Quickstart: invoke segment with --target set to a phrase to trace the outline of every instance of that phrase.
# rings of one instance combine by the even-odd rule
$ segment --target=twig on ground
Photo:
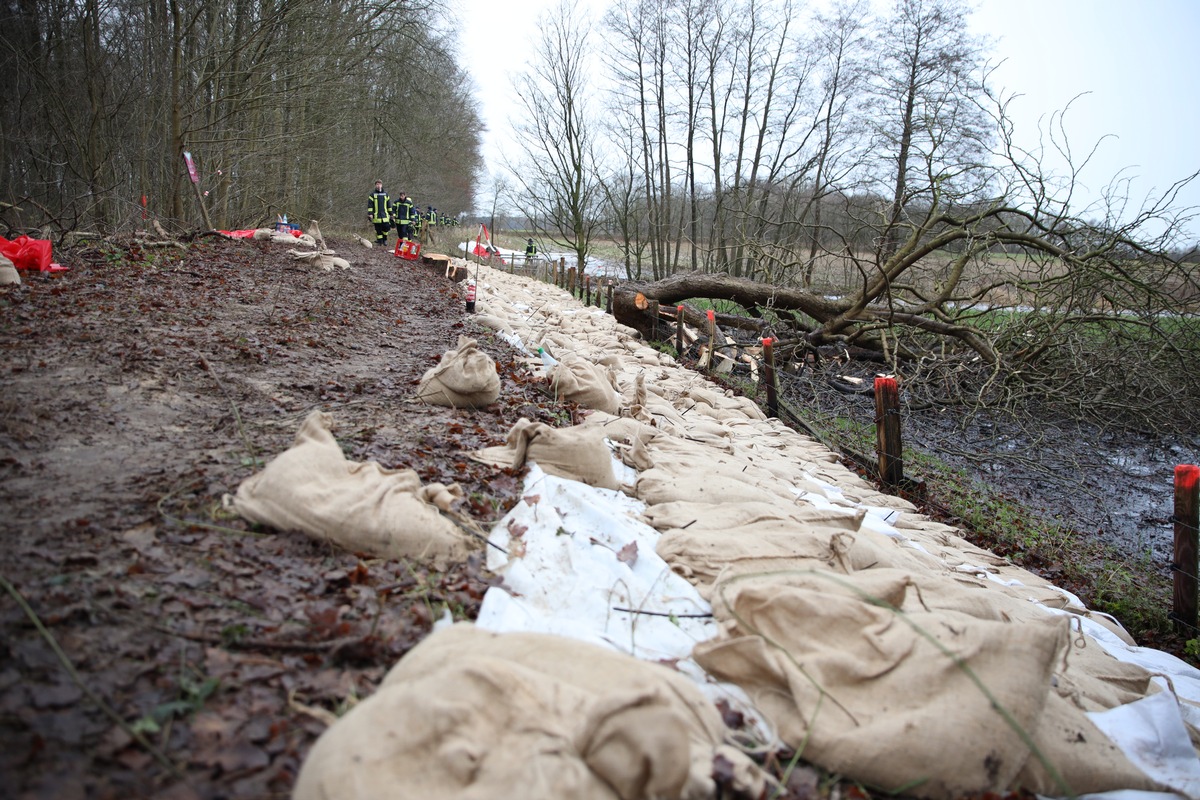
[[[230,404],[241,437],[255,469],[259,469],[260,465],[257,453],[247,434],[238,408],[215,372],[211,364],[204,355],[196,351],[196,355],[206,370],[212,377],[222,394]]]
[[[113,708],[86,685],[53,635],[45,626],[40,618],[16,587],[0,574],[0,584],[17,603],[40,634],[50,647],[72,680],[85,695],[90,700],[108,717],[151,755],[174,777],[178,780],[186,782],[186,776],[166,755],[124,720]]]
[[[643,615],[682,619],[685,618],[694,618],[698,619],[709,618],[713,618],[713,613],[685,613],[663,612],[648,611],[621,607],[612,607],[613,611]]]
[[[293,642],[258,639],[225,637],[208,634],[187,632],[156,625],[153,629],[169,635],[205,644],[218,645],[231,649],[261,650],[305,653],[312,652],[323,652],[361,641],[365,637],[359,636],[346,637],[322,642]]]

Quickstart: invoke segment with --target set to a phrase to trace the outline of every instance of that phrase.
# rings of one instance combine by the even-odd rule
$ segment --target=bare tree
[[[927,205],[935,182],[953,181],[961,174],[974,174],[969,170],[987,151],[986,116],[977,101],[983,95],[982,46],[967,30],[967,7],[959,0],[894,0],[893,12],[879,19],[875,45],[878,65],[872,77],[874,87],[875,147],[887,164],[880,176],[891,174],[890,202],[877,248],[877,261],[884,261],[895,252],[906,205],[922,199]],[[927,172],[913,177],[914,160]]]
[[[517,129],[523,151],[520,163],[509,166],[521,188],[516,205],[527,218],[538,221],[539,233],[574,252],[580,269],[585,269],[598,223],[602,196],[593,149],[594,138],[587,67],[590,25],[578,8],[565,0],[540,24],[540,36],[535,46],[530,70],[518,78],[517,90],[524,112]]]

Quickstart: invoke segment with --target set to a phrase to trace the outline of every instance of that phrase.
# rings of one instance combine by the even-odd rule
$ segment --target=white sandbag
[[[0,285],[20,285],[22,281],[18,271],[10,260],[2,255],[0,255]]]

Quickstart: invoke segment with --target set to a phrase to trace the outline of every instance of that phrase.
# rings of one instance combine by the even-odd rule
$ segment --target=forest
[[[105,0],[29,2],[13,0],[0,6],[0,75],[7,93],[0,115],[0,200],[8,228],[107,234],[133,231],[151,217],[176,230],[201,227],[198,192],[214,228],[247,228],[272,222],[282,214],[334,224],[358,219],[375,178],[454,215],[472,208],[481,124],[469,101],[467,76],[458,65],[444,7],[435,2],[353,0],[343,3],[228,0],[183,3],[179,0]],[[182,154],[193,156],[199,181],[194,194]]]

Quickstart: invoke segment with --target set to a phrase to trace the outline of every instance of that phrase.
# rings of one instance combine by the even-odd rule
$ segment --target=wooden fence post
[[[1174,521],[1174,549],[1172,569],[1174,574],[1172,619],[1178,632],[1186,638],[1196,638],[1198,590],[1198,535],[1200,531],[1200,504],[1197,497],[1200,492],[1200,465],[1177,465],[1175,469]]]
[[[677,357],[681,359],[683,355],[684,313],[684,307],[682,304],[677,306],[676,327],[676,341]]]
[[[567,271],[567,290],[574,298],[576,291],[576,267],[570,267]]]
[[[877,443],[880,479],[887,485],[894,487],[900,486],[903,481],[903,467],[900,417],[897,382],[895,378],[879,376],[875,380]]]
[[[774,339],[767,337],[762,339],[764,358],[764,366],[763,377],[766,387],[768,411],[771,416],[778,418],[778,405],[775,364],[773,349]]]
[[[592,295],[591,282],[591,275],[585,277],[584,285],[585,287],[585,300],[584,304],[588,308],[591,304]]]
[[[706,372],[711,371],[713,366],[716,342],[716,334],[715,313],[713,309],[708,309],[707,314],[709,341],[709,345],[705,362],[704,368]]]
[[[614,282],[610,279],[607,284],[606,313],[612,314],[613,297],[614,289]]]

